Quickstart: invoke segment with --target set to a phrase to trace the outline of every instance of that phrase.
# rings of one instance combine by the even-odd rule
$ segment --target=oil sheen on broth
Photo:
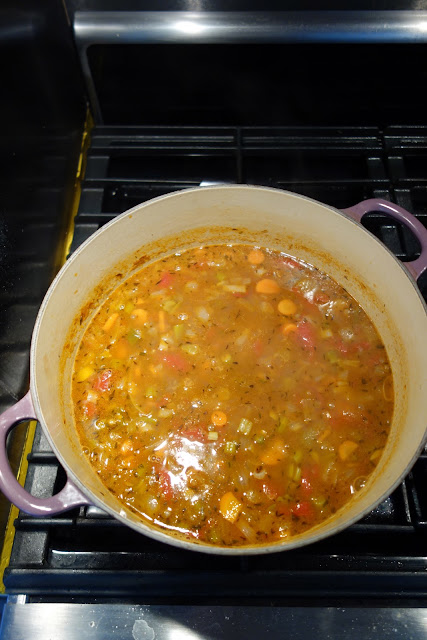
[[[355,300],[331,278],[307,264],[276,251],[243,245],[219,245],[190,249],[147,265],[119,286],[99,310],[84,334],[76,357],[72,385],[75,421],[84,452],[101,480],[119,500],[142,519],[182,537],[218,546],[238,546],[268,544],[292,538],[329,518],[363,487],[381,456],[388,435],[393,409],[393,383],[386,351],[373,324]]]

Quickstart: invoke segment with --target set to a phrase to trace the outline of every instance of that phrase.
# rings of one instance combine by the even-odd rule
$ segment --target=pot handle
[[[361,222],[364,215],[370,212],[380,212],[390,216],[401,222],[409,228],[417,238],[420,243],[421,249],[421,253],[418,258],[410,262],[405,263],[405,266],[416,281],[427,268],[427,230],[421,222],[413,215],[398,205],[382,199],[376,198],[372,198],[361,202],[349,208],[341,210],[357,222]]]
[[[29,514],[42,516],[58,514],[75,507],[89,504],[88,500],[79,490],[69,478],[63,489],[57,494],[45,499],[34,497],[21,486],[11,470],[7,456],[6,441],[8,432],[20,422],[30,419],[36,419],[30,391],[19,401],[0,415],[0,489],[5,496],[21,510]]]

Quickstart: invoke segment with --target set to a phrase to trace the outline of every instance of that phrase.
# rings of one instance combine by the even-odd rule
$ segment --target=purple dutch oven
[[[119,216],[88,239],[73,255],[60,271],[46,294],[37,318],[31,344],[30,389],[26,396],[0,416],[0,488],[10,501],[27,513],[34,515],[56,514],[84,504],[97,505],[133,529],[158,540],[190,549],[220,554],[254,554],[290,549],[316,541],[341,530],[367,514],[390,494],[408,472],[420,453],[425,441],[427,406],[427,314],[416,280],[427,267],[427,231],[415,217],[398,206],[382,200],[368,200],[342,211],[299,195],[274,189],[246,186],[217,186],[185,190],[146,202]],[[143,255],[155,258],[190,246],[219,242],[225,243],[238,242],[266,246],[297,256],[327,273],[346,289],[363,307],[374,323],[388,352],[395,385],[395,405],[391,431],[385,451],[365,487],[333,517],[305,533],[274,544],[233,548],[219,548],[194,540],[185,540],[143,521],[121,504],[102,484],[82,452],[73,421],[70,393],[71,375],[74,354],[92,312],[118,284],[117,274],[130,275]],[[6,453],[6,435],[19,421],[38,419],[68,478],[61,492],[47,499],[34,498],[20,486],[10,468]],[[417,237],[421,246],[421,257],[404,266],[371,234],[360,225],[361,217],[372,211],[382,212],[404,223]]]

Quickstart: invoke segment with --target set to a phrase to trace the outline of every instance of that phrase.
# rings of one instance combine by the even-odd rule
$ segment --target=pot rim
[[[96,231],[78,247],[59,271],[48,289],[38,312],[32,336],[30,352],[30,389],[35,411],[44,433],[57,458],[65,470],[67,475],[82,493],[88,497],[88,503],[93,504],[136,531],[158,541],[177,547],[210,554],[231,556],[242,555],[262,555],[294,549],[323,540],[344,530],[367,515],[397,488],[412,467],[427,442],[427,423],[423,437],[409,463],[397,478],[378,499],[347,520],[336,526],[333,531],[326,530],[317,532],[315,528],[290,540],[257,546],[231,547],[219,547],[194,540],[182,540],[149,525],[142,521],[138,523],[129,520],[124,509],[115,510],[107,505],[82,483],[57,449],[52,439],[48,428],[40,418],[42,412],[35,380],[35,368],[37,341],[45,310],[52,295],[64,272],[71,268],[82,252],[86,251],[101,233],[105,232],[126,217],[160,200],[165,200],[201,190],[208,192],[223,191],[245,191],[252,190],[279,193],[299,199],[310,201],[340,216],[360,228],[375,240],[379,249],[386,253],[403,272],[427,315],[427,307],[415,280],[402,262],[371,232],[345,212],[307,196],[283,189],[256,185],[222,184],[211,186],[186,188],[156,197],[139,204],[117,216]],[[317,527],[325,526],[325,521]]]

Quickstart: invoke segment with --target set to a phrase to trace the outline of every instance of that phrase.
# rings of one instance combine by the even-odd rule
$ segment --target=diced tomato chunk
[[[175,275],[170,273],[171,272],[166,271],[161,274],[161,277],[159,283],[158,281],[158,286],[161,288],[169,288],[173,286]]]
[[[301,265],[295,260],[289,257],[283,257],[283,264],[293,269],[296,268],[301,268]]]
[[[312,484],[308,477],[303,476],[301,479],[301,491],[304,495],[308,497],[311,496],[311,495],[313,491]]]
[[[312,325],[306,320],[301,320],[297,325],[297,330],[290,335],[294,335],[299,342],[308,352],[312,354],[315,349],[316,339],[314,329]]]
[[[314,515],[314,509],[312,505],[307,501],[302,501],[295,504],[291,509],[292,514],[300,518],[308,519],[312,519]]]
[[[201,442],[203,443],[207,441],[207,434],[203,427],[199,426],[189,426],[184,428],[181,432],[182,436],[188,440]]]
[[[93,383],[93,389],[100,392],[105,392],[111,390],[113,372],[109,369],[105,369],[100,371]]]
[[[265,495],[271,500],[275,500],[280,494],[278,487],[277,487],[270,481],[264,481],[262,487],[262,489]]]
[[[256,339],[253,344],[252,347],[253,351],[257,357],[261,356],[264,350],[265,346],[265,342],[259,339]]]
[[[291,507],[286,503],[279,503],[277,506],[276,510],[276,514],[277,516],[281,516],[290,517],[292,513],[291,511]]]
[[[84,414],[87,418],[90,418],[94,416],[96,411],[96,405],[94,402],[86,401],[83,406],[83,410]]]
[[[173,489],[170,474],[164,467],[160,467],[156,470],[159,477],[159,488],[162,496],[168,503],[173,497]]]
[[[362,352],[367,350],[372,346],[369,342],[365,341],[357,341],[359,342],[350,341],[346,342],[342,340],[337,340],[335,343],[335,347],[340,353],[344,355],[348,355],[352,354],[355,355]]]
[[[318,304],[322,305],[327,303],[330,302],[330,298],[326,293],[319,291],[314,294],[313,301],[317,304]]]
[[[169,353],[163,353],[161,357],[163,361],[169,368],[174,369],[180,372],[188,373],[191,367],[190,363],[186,359],[186,358],[179,353],[175,352],[176,353],[167,352]]]

